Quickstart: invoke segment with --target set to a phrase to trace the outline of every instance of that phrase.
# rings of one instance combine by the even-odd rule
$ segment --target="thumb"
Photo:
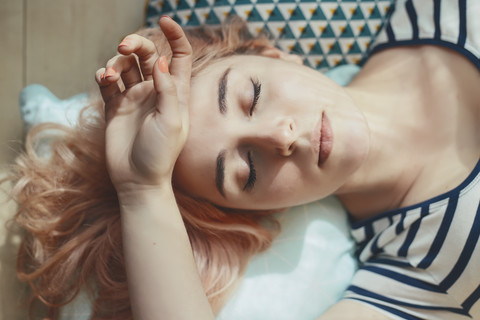
[[[178,104],[177,89],[173,78],[169,72],[168,64],[165,56],[160,56],[157,60],[154,66],[153,71],[153,76],[154,88],[157,94],[157,98],[156,111],[162,115],[162,118],[164,118],[172,120],[178,117],[179,112],[178,109]]]

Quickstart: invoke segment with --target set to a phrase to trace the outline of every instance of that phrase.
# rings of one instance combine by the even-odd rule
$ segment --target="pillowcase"
[[[349,235],[349,228],[346,212],[335,197],[329,197],[323,200],[292,208],[276,216],[282,227],[282,231],[268,250],[253,257],[249,263],[244,278],[236,292],[218,316],[216,320],[290,320],[315,319],[341,298],[344,291],[348,286],[357,268],[357,262],[353,256],[354,244]]]
[[[266,32],[274,39],[277,46],[284,51],[300,55],[304,59],[304,64],[321,71],[325,71],[337,66],[345,64],[352,64],[361,65],[364,61],[370,45],[389,16],[395,0],[325,0],[321,1],[309,0],[242,0],[238,1],[230,0],[148,0],[146,26],[156,26],[160,15],[168,15],[184,26],[197,26],[203,24],[219,24],[229,16],[236,15],[241,17],[248,22],[248,28],[252,34],[256,35],[260,32]]]

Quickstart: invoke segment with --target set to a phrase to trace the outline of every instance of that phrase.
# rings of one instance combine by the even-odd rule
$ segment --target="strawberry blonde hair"
[[[122,247],[121,222],[117,195],[106,170],[105,149],[105,123],[103,115],[103,104],[98,100],[82,112],[77,127],[71,128],[55,124],[44,124],[33,128],[27,136],[24,153],[18,157],[13,167],[10,179],[15,182],[12,194],[19,206],[14,220],[26,230],[17,261],[17,272],[20,279],[29,283],[31,290],[30,309],[31,313],[42,305],[48,319],[58,319],[61,307],[74,300],[81,291],[86,292],[91,299],[92,319],[132,319],[126,277]],[[222,296],[244,271],[249,257],[269,247],[279,225],[265,212],[249,212],[218,207],[206,201],[189,196],[175,189],[175,194],[190,240],[195,258],[205,291],[214,310],[218,311],[222,303]],[[266,37],[253,38],[249,35],[244,22],[233,18],[229,23],[217,28],[203,27],[185,30],[194,51],[193,77],[207,65],[216,59],[235,54],[259,54],[269,43]],[[155,42],[160,55],[171,57],[171,51],[160,29],[145,29],[137,32]],[[42,158],[36,151],[36,144],[53,130],[55,134],[50,139],[50,155]]]

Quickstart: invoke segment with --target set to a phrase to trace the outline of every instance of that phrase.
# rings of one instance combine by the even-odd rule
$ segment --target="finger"
[[[131,34],[124,38],[122,42],[118,45],[118,52],[124,55],[135,54],[138,58],[138,62],[140,66],[141,71],[145,80],[152,80],[152,72],[154,65],[156,61],[159,57],[155,44],[150,40],[146,38],[136,34]]]
[[[107,80],[106,79],[105,74],[106,76],[106,69],[104,68],[100,68],[102,69],[97,70],[95,77],[96,81],[98,85],[103,99],[106,104],[109,101],[115,96],[121,92],[117,82],[111,82]]]
[[[182,28],[172,19],[166,16],[159,19],[159,24],[171,47],[172,51],[172,57],[170,65],[170,73],[175,78],[178,91],[184,93],[178,98],[188,97],[190,80],[192,65],[192,48]]]
[[[143,81],[138,65],[136,57],[133,55],[123,56],[125,55],[117,55],[108,61],[106,67],[106,72],[105,77],[106,81],[111,82],[116,82],[121,79],[122,85],[127,89]]]
[[[165,55],[159,58],[153,71],[153,75],[154,87],[157,94],[157,102],[156,109],[162,116],[157,118],[161,121],[164,119],[168,119],[169,125],[174,126],[182,124],[185,116],[183,111],[179,106],[176,83],[169,72],[168,64]]]

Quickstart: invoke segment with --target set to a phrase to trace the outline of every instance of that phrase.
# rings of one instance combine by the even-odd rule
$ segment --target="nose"
[[[295,146],[297,139],[297,134],[295,122],[290,118],[284,118],[280,119],[277,119],[270,121],[266,124],[264,123],[255,128],[255,142],[266,148],[269,148],[277,152],[283,156],[290,156],[295,150]]]

